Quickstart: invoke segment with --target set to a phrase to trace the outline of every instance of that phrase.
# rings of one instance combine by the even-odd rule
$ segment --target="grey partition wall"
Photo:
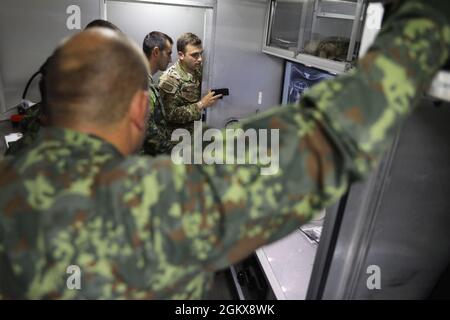
[[[45,61],[59,42],[65,37],[79,31],[78,29],[69,30],[67,23],[74,11],[68,8],[75,5],[79,9],[80,29],[92,20],[100,17],[101,0],[1,0],[0,5],[0,78],[2,83],[0,97],[0,115],[9,109],[15,106],[21,102],[21,96],[27,81],[30,77]],[[36,82],[32,85],[28,99],[36,102],[40,99]],[[2,95],[4,99],[4,104],[1,108]]]
[[[284,65],[285,60],[262,53],[262,41],[267,10],[267,0],[218,0],[217,11],[214,64],[211,73],[211,85],[216,88],[230,88],[230,95],[221,100],[213,107],[209,108],[207,121],[210,126],[219,127],[225,126],[228,121],[235,119],[239,120],[263,111],[280,104]]]
[[[4,94],[3,85],[1,75],[1,69],[0,72],[0,121],[1,119],[1,114],[5,113],[6,111],[6,106]]]

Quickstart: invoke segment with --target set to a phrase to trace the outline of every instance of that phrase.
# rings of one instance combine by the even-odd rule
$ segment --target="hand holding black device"
[[[212,93],[213,91],[215,95],[220,95],[221,93],[222,97],[219,98],[222,99],[224,95],[225,96],[228,96],[229,94],[229,89],[227,88],[222,88],[218,89],[211,89]]]

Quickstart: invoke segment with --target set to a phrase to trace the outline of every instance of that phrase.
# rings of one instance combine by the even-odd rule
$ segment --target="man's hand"
[[[215,94],[213,91],[209,91],[207,95],[206,95],[200,100],[198,104],[200,108],[200,109],[204,109],[213,105],[217,102],[216,101],[222,97],[222,94],[216,95]]]

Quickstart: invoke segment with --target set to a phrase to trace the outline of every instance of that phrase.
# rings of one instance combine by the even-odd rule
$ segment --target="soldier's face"
[[[179,52],[179,58],[180,60],[186,68],[190,71],[195,71],[200,69],[202,65],[202,60],[203,50],[202,46],[199,46],[187,45],[185,49],[185,52]]]
[[[165,71],[170,63],[172,62],[172,57],[171,59],[172,51],[172,46],[169,41],[166,41],[166,44],[163,50],[160,50],[158,60],[158,70],[161,71]]]

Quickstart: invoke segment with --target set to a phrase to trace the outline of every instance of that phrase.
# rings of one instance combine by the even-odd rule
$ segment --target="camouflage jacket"
[[[280,129],[280,169],[276,175],[260,175],[261,165],[177,165],[167,157],[152,158],[136,156],[124,157],[110,144],[96,137],[68,130],[53,128],[42,130],[37,141],[14,160],[8,157],[0,162],[0,293],[2,298],[144,298],[175,299],[201,298],[211,284],[212,272],[241,260],[262,245],[272,242],[290,233],[320,210],[339,199],[351,181],[365,177],[377,163],[392,140],[396,130],[417,103],[436,72],[449,56],[450,42],[450,26],[438,12],[417,1],[410,0],[389,20],[369,52],[352,74],[319,83],[306,94],[300,104],[275,109],[241,124],[243,129]],[[80,290],[70,290],[67,285],[71,280],[67,270],[73,264],[81,269]]]
[[[158,87],[153,83],[153,78],[149,74],[149,91],[148,89],[150,104],[150,112],[148,120],[146,136],[143,143],[141,154],[155,156],[161,154],[169,153],[174,143],[171,142],[171,133],[167,126],[166,121],[163,116],[163,105]]]
[[[171,132],[178,128],[183,128],[189,130],[192,134],[194,127],[194,121],[201,121],[201,111],[198,106],[201,96],[201,72],[197,72],[193,74],[186,72],[179,61],[178,61],[160,76],[159,86],[163,104],[165,118]]]

